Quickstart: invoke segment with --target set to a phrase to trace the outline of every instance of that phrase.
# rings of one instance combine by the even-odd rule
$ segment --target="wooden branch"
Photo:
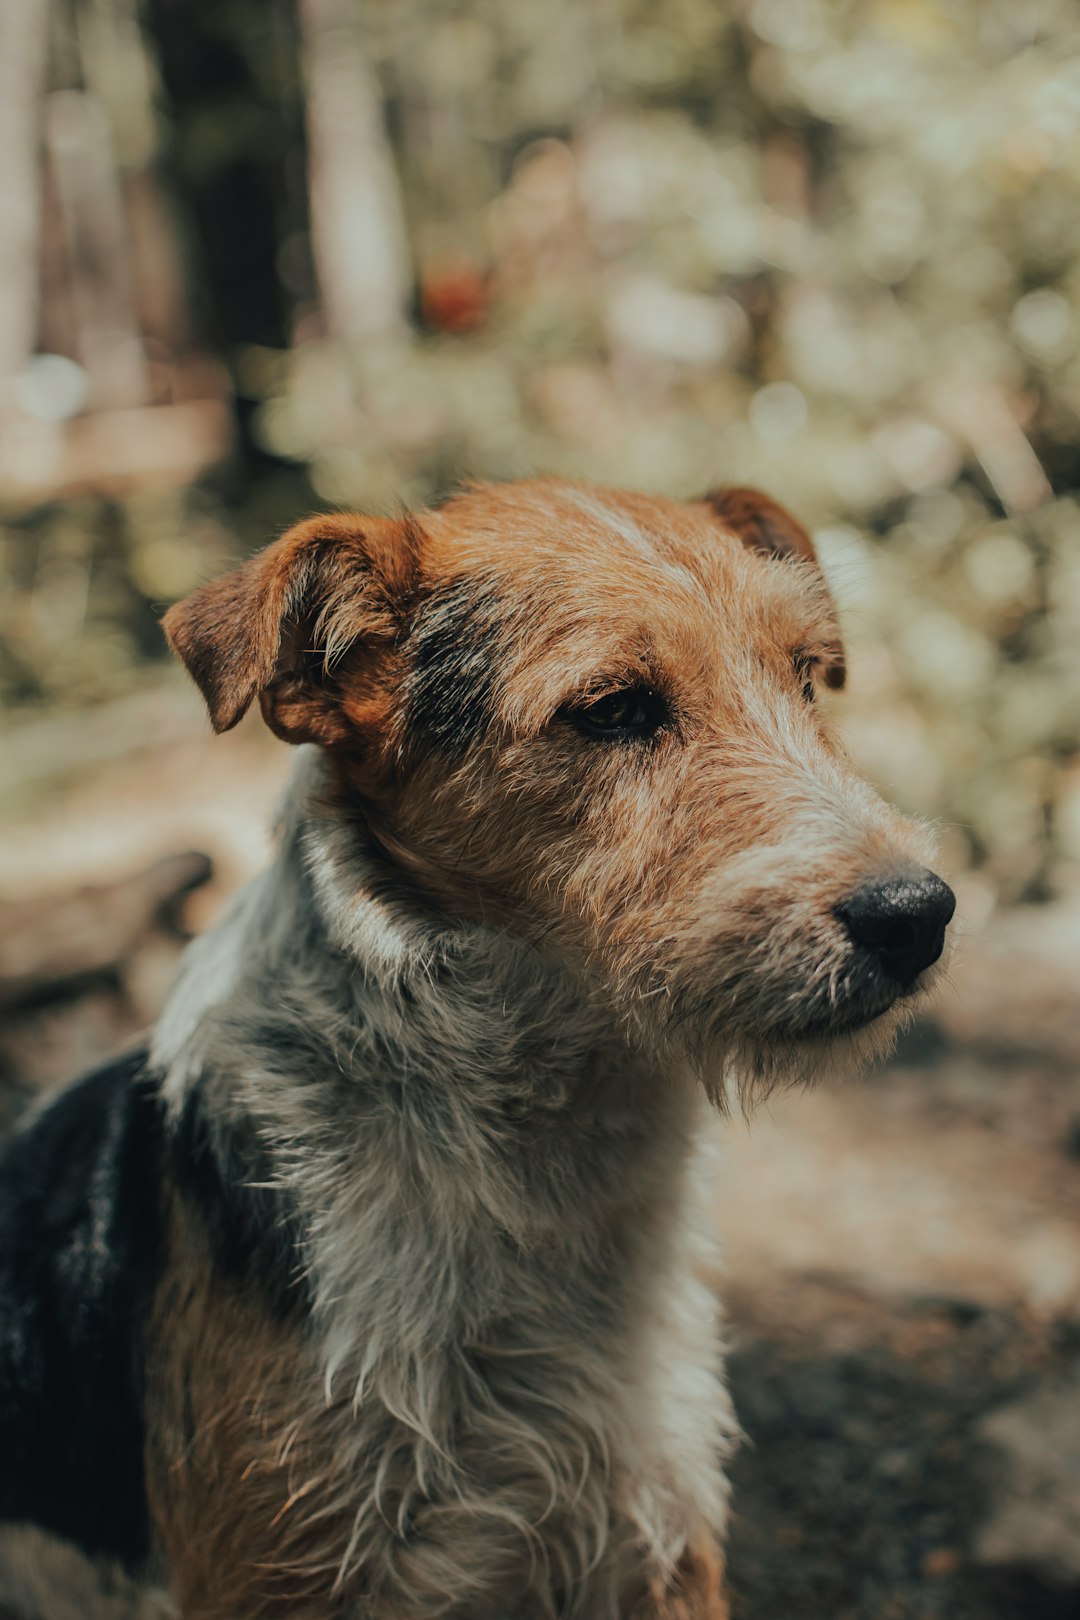
[[[119,975],[122,967],[150,933],[161,928],[178,936],[177,909],[184,898],[210,878],[213,866],[208,856],[193,852],[169,857],[112,884],[91,886],[60,897],[0,902],[0,1010],[7,1012],[73,993],[90,981]]]

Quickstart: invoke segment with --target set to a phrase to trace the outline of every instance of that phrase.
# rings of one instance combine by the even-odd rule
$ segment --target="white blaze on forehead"
[[[639,556],[645,559],[675,581],[697,594],[702,594],[702,587],[689,570],[662,555],[655,538],[642,529],[626,514],[610,507],[593,494],[584,490],[570,488],[561,492],[564,498],[623,540]]]
[[[563,492],[565,499],[615,533],[640,555],[651,561],[658,561],[657,551],[652,538],[644,533],[636,523],[626,515],[611,509],[595,496],[583,490],[568,489]]]

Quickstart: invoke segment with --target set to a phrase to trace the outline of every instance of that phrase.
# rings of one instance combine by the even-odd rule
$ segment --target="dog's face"
[[[280,736],[319,742],[332,754],[342,791],[392,863],[434,909],[505,926],[572,961],[639,1039],[712,1055],[705,1069],[715,1078],[729,1060],[764,1079],[810,1072],[841,1043],[867,1053],[889,1038],[903,1003],[926,984],[952,913],[952,894],[924,868],[930,854],[924,830],[899,816],[853,773],[832,735],[820,693],[843,684],[843,657],[834,608],[805,531],[763,495],[733,489],[687,504],[545,481],[474,488],[437,510],[400,522],[342,517],[315,519],[169,613],[167,631],[202,687],[219,730],[235,722],[255,695]]]

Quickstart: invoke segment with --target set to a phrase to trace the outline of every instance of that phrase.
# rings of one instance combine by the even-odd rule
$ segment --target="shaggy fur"
[[[138,1322],[149,1553],[141,1569],[163,1573],[180,1614],[205,1620],[300,1616],[323,1620],[723,1620],[724,1460],[737,1432],[723,1380],[708,1219],[709,1141],[702,1110],[881,1052],[927,974],[901,985],[854,945],[835,908],[868,881],[919,867],[928,839],[851,774],[814,693],[844,680],[839,628],[806,532],[764,496],[729,490],[688,505],[543,481],[471,490],[437,510],[396,522],[340,515],[312,520],[169,614],[167,631],[224,730],[257,698],[272,729],[304,747],[281,822],[278,860],[190,950],[145,1068],[160,1114],[157,1282]]]

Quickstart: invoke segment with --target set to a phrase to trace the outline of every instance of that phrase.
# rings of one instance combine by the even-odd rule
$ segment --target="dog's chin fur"
[[[743,1112],[748,1114],[778,1091],[797,1089],[852,1076],[885,1059],[893,1049],[898,1034],[910,1015],[904,1009],[897,1005],[857,1029],[838,1032],[820,1031],[765,1043],[751,1037],[732,1041],[724,1068],[724,1079],[719,1089],[706,1078],[706,1091],[714,1104],[734,1093]]]
[[[658,1044],[658,1060],[663,1063],[685,1062],[715,1108],[726,1115],[736,1108],[749,1119],[757,1107],[779,1092],[846,1082],[890,1058],[900,1034],[910,1027],[947,973],[947,958],[922,974],[915,988],[897,992],[889,1004],[868,1018],[856,1005],[846,1014],[841,1006],[832,1019],[817,1019],[803,1027],[786,1027],[765,1033],[728,1028],[707,1027],[697,1039],[683,1027],[674,1038]]]

